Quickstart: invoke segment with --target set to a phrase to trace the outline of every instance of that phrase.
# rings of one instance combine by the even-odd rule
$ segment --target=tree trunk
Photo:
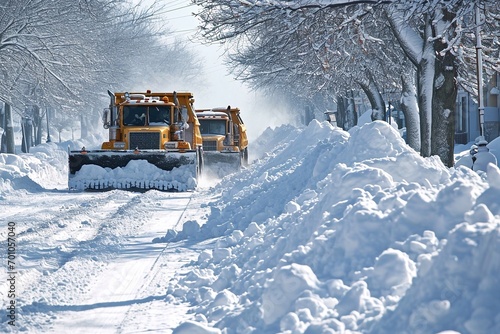
[[[370,103],[372,111],[371,117],[372,121],[377,120],[386,120],[386,109],[385,102],[381,94],[377,84],[372,75],[370,71],[366,71],[367,78],[369,83],[357,82],[360,86],[364,92],[368,99]]]
[[[426,26],[425,40],[426,40],[421,60],[417,67],[417,87],[418,105],[420,113],[421,154],[424,157],[429,157],[431,154],[431,138],[432,116],[432,105],[433,85],[434,73],[435,69],[434,65],[435,61],[435,55],[434,46],[432,42],[427,41],[427,37],[433,36],[430,30],[431,28],[431,23],[427,23]]]
[[[416,151],[420,152],[421,147],[420,142],[421,139],[420,134],[420,119],[418,107],[417,103],[417,99],[415,90],[414,85],[406,76],[402,76],[402,88],[401,107],[405,118],[406,126],[406,143]]]
[[[346,127],[347,111],[346,100],[343,96],[338,96],[337,99],[337,116],[336,114],[337,120],[337,126],[341,127],[343,130],[347,130]]]
[[[455,123],[455,113],[457,90],[457,84],[455,79],[457,75],[456,57],[449,52],[442,56],[438,53],[446,47],[439,39],[436,43],[436,48],[437,54],[435,64],[435,69],[434,90],[432,102],[432,136],[431,155],[438,155],[444,164],[449,167],[454,166],[454,145]]]
[[[305,107],[304,116],[303,121],[304,119],[304,125],[308,126],[307,125],[314,119],[314,114],[312,110],[310,105],[306,105]]]
[[[46,111],[45,114],[46,118],[47,134],[47,138],[46,142],[48,143],[51,142],[50,131],[50,108],[48,107],[46,107]]]
[[[2,135],[1,144],[1,153],[8,153],[15,154],[15,147],[14,134],[11,109],[10,104],[6,103],[4,105],[3,120],[2,124],[4,131]]]
[[[31,118],[23,117],[21,122],[22,130],[22,143],[21,148],[22,152],[26,153],[30,153],[29,152],[30,147],[32,147],[33,139],[32,141],[33,135],[33,127]]]
[[[356,109],[356,105],[354,96],[354,92],[355,91],[351,90],[352,103],[353,109],[352,118],[353,116],[353,126],[356,126],[358,123],[358,113]]]
[[[348,103],[345,122],[346,124],[346,130],[348,130],[357,125],[357,115],[355,109],[354,97],[350,97],[345,99],[349,102]]]
[[[39,106],[34,105],[36,106],[33,106],[33,126],[35,134],[34,143],[35,146],[41,144],[42,138],[42,122],[43,118],[41,114],[41,111],[39,107]]]

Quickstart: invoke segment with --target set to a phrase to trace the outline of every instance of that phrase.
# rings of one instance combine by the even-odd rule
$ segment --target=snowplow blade
[[[143,151],[137,153],[133,151],[113,151],[100,150],[87,152],[75,151],[69,151],[69,176],[68,185],[70,190],[98,190],[103,191],[117,189],[124,189],[138,191],[153,189],[165,191],[183,191],[194,190],[197,184],[198,164],[198,159],[196,151],[192,151],[181,153],[155,150]]]
[[[221,178],[229,174],[239,171],[242,165],[241,153],[237,152],[229,152],[205,151],[203,154],[204,160],[204,164],[205,170],[209,173],[214,174]]]

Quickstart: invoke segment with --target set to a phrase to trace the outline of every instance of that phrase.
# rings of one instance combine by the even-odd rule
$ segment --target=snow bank
[[[46,143],[31,148],[30,153],[12,154],[0,154],[0,190],[2,194],[8,193],[14,190],[18,190],[37,191],[45,189],[60,189],[67,188],[67,179],[61,178],[61,175],[67,175],[68,171],[67,160],[68,159],[67,148],[69,143],[58,144],[54,143]]]
[[[215,201],[207,204],[210,214],[202,221],[190,221],[182,231],[169,231],[161,241],[216,239],[213,248],[202,251],[190,274],[171,280],[166,294],[190,303],[203,325],[196,328],[200,334],[222,329],[227,333],[431,333],[454,331],[461,333],[500,333],[499,266],[500,244],[500,170],[495,165],[482,175],[466,169],[447,169],[437,157],[423,158],[405,144],[396,130],[384,122],[372,122],[345,132],[314,120],[308,127],[300,130],[284,127],[263,132],[268,142],[291,135],[266,156],[255,162],[249,169],[225,179],[209,191],[220,194]]]

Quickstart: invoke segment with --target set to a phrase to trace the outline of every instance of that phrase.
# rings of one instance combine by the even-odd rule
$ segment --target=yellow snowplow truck
[[[222,176],[228,172],[234,171],[240,169],[242,165],[248,165],[248,141],[246,127],[240,115],[240,109],[229,106],[227,108],[197,109],[196,113],[200,123],[200,128],[203,141],[203,148],[204,160],[206,167]]]
[[[99,190],[126,189],[140,191],[155,189],[167,191],[186,191],[195,189],[203,165],[202,142],[200,127],[193,104],[194,100],[192,94],[187,92],[153,92],[149,91],[143,92],[107,93],[110,97],[110,106],[103,111],[103,127],[109,131],[109,141],[103,142],[100,150],[86,150],[85,147],[78,151],[69,151],[69,190]]]

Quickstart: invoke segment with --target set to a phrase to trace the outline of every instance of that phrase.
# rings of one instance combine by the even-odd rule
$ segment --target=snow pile
[[[475,144],[475,141],[469,143],[464,145],[464,144],[455,145],[455,151],[458,152],[455,156],[455,163],[463,157],[468,156],[470,155],[469,151],[470,151],[472,145]],[[488,143],[487,147],[490,152],[496,157],[498,163],[500,160],[500,137],[498,137]]]
[[[249,143],[249,155],[251,156],[251,160],[262,158],[263,155],[267,155],[269,151],[269,153],[278,151],[285,146],[299,135],[301,131],[295,127],[291,125],[284,124],[276,128],[272,129],[268,127],[256,140]]]
[[[62,189],[67,188],[67,180],[61,178],[61,175],[67,175],[68,171],[67,161],[68,157],[67,150],[68,145],[74,144],[67,142],[62,144],[50,143],[42,144],[35,147],[32,147],[29,154],[22,153],[17,155],[13,154],[0,154],[0,192],[5,193],[21,189],[31,191],[36,191],[46,189]]]
[[[70,189],[83,190],[89,188],[96,189],[119,188],[117,189],[128,188],[153,189],[167,190],[174,189],[180,191],[192,190],[196,188],[196,166],[193,164],[185,165],[175,168],[170,171],[166,171],[159,168],[145,160],[131,160],[125,167],[109,168],[105,168],[95,165],[85,165],[73,176],[69,180],[68,185]]]
[[[173,333],[183,333],[190,329],[202,333],[311,333],[436,333],[447,330],[463,333],[500,333],[500,286],[497,281],[500,276],[500,169],[491,165],[487,173],[477,173],[467,169],[447,169],[437,157],[423,158],[406,145],[396,130],[384,122],[372,122],[345,132],[314,120],[308,127],[299,131],[285,127],[265,132],[269,143],[290,131],[289,142],[283,141],[263,159],[255,162],[249,169],[225,178],[209,192],[220,194],[215,201],[207,204],[210,214],[204,219],[187,221],[181,231],[169,231],[161,241],[213,239],[213,248],[202,251],[189,274],[177,277],[170,282],[166,298],[191,302],[198,324],[185,322]]]
[[[209,180],[217,180],[222,178],[227,175],[237,172],[241,168],[239,160],[240,158],[239,154],[236,154],[228,159],[223,156],[220,160],[227,160],[225,161],[217,161],[217,157],[213,157],[209,160],[205,154],[205,157],[203,171],[203,175],[204,179]],[[217,153],[220,155],[226,153]]]

